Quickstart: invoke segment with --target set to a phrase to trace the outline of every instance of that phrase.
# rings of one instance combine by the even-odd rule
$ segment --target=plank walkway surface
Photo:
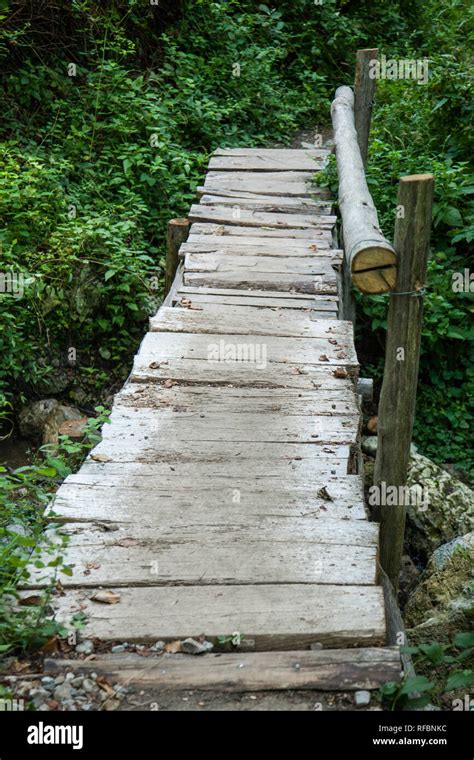
[[[311,184],[312,176],[323,166],[328,150],[224,149],[213,154],[198,204],[192,206],[190,235],[180,250],[181,263],[171,292],[154,318],[137,354],[129,381],[115,399],[110,425],[104,426],[102,440],[77,473],[68,477],[57,493],[50,517],[58,532],[70,535],[65,557],[74,570],[71,576],[61,575],[62,592],[54,599],[57,615],[67,622],[77,611],[87,615],[83,636],[109,641],[166,641],[204,634],[213,641],[239,633],[258,650],[273,651],[276,659],[252,660],[251,684],[261,684],[260,661],[274,684],[273,667],[290,686],[309,679],[291,677],[291,660],[280,652],[317,643],[333,649],[347,648],[346,655],[315,662],[332,688],[340,677],[341,688],[360,685],[361,677],[350,676],[364,668],[365,683],[393,680],[396,657],[386,643],[384,599],[377,572],[378,526],[368,520],[364,502],[362,475],[358,471],[358,445],[361,414],[355,388],[358,366],[351,323],[339,320],[341,252],[335,242],[334,219],[327,192]],[[188,678],[211,684],[227,683],[222,660]],[[115,592],[116,604],[105,604],[93,599],[98,590]],[[33,570],[30,587],[45,585],[45,570]],[[367,658],[361,657],[356,647],[367,647]],[[165,682],[172,682],[175,660]],[[188,682],[185,669],[176,681]]]

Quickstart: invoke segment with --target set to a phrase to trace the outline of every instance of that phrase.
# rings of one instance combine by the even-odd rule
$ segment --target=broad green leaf
[[[460,688],[469,688],[474,685],[474,675],[472,669],[468,669],[463,671],[453,671],[448,678],[445,689],[447,691],[449,691]]]
[[[406,680],[400,690],[400,694],[405,694],[407,695],[416,692],[423,693],[421,692],[429,691],[434,688],[434,683],[429,681],[425,676],[414,676]]]
[[[455,635],[453,642],[456,647],[463,649],[474,647],[474,632],[460,632]]]

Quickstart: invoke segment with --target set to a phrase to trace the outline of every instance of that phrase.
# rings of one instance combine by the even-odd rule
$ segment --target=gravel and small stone
[[[359,709],[378,710],[382,709],[366,690],[353,693],[285,692],[271,694],[267,692],[233,694],[188,691],[166,694],[154,692],[153,687],[145,690],[132,684],[115,683],[113,678],[92,672],[78,674],[76,667],[82,662],[93,663],[94,657],[109,653],[121,655],[128,653],[141,654],[145,659],[169,652],[180,652],[184,656],[202,656],[214,650],[213,644],[202,637],[167,642],[157,641],[150,646],[125,642],[117,642],[106,648],[98,641],[83,640],[74,647],[71,653],[71,669],[57,674],[11,676],[7,678],[13,698],[24,700],[24,708],[42,712],[81,712],[147,709],[174,710],[308,710],[355,710]],[[321,643],[314,642],[311,649],[321,649]]]
[[[114,683],[108,678],[92,672],[82,676],[72,671],[74,665],[84,660],[90,661],[95,655],[96,649],[95,642],[86,638],[74,646],[74,653],[77,659],[71,660],[71,670],[57,675],[32,676],[31,680],[25,677],[19,678],[13,675],[8,679],[12,693],[15,697],[23,700],[36,711],[113,711],[121,708],[123,701],[130,692],[130,688],[118,683]],[[116,643],[108,651],[113,654],[136,653],[158,655],[168,651],[177,652],[190,655],[201,655],[213,651],[213,644],[202,637],[198,639],[190,638],[168,644],[162,641],[157,641],[151,646],[125,642]]]
[[[128,692],[127,688],[120,684],[113,684],[106,678],[93,673],[86,676],[76,676],[72,671],[55,676],[44,676],[39,679],[18,681],[13,675],[9,680],[10,687],[16,698],[22,699],[36,711],[110,711],[118,709]]]

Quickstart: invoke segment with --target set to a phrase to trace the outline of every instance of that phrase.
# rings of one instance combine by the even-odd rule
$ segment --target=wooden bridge
[[[61,576],[61,587],[53,602],[57,616],[67,623],[76,612],[86,616],[82,636],[105,642],[167,642],[200,636],[233,652],[192,658],[174,653],[159,656],[154,680],[164,688],[269,689],[298,688],[356,689],[374,687],[400,676],[400,655],[387,631],[385,601],[378,564],[379,526],[367,518],[359,444],[361,417],[352,322],[343,319],[343,253],[338,244],[331,198],[312,181],[327,159],[329,148],[313,149],[222,149],[213,153],[198,204],[192,206],[187,223],[170,225],[170,248],[181,238],[180,262],[168,297],[151,321],[126,385],[115,399],[110,424],[103,427],[103,439],[77,473],[69,476],[58,491],[51,517],[70,538],[64,559],[74,568],[71,576]],[[346,261],[360,281],[367,271],[368,290],[393,288],[393,250],[387,241],[372,243],[378,230],[371,230],[372,253],[351,242],[349,254],[345,228]],[[353,108],[345,91],[335,100],[335,124],[338,108]],[[30,586],[44,585],[44,570],[34,570]],[[118,655],[109,667],[120,672]]]

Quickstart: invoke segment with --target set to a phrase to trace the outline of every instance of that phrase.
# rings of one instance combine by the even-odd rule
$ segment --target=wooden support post
[[[370,75],[371,68],[370,62],[376,60],[378,56],[378,49],[363,49],[357,51],[356,58],[356,68],[354,86],[354,96],[355,100],[354,107],[355,127],[356,127],[358,143],[364,166],[365,168],[367,161],[369,135],[373,102],[374,98],[376,82],[375,77]]]
[[[176,273],[179,259],[178,257],[179,249],[182,243],[188,238],[190,222],[187,218],[176,218],[169,221],[167,235],[167,246],[165,272],[165,296],[169,291]]]
[[[378,443],[374,474],[374,484],[380,487],[383,482],[387,486],[405,486],[406,482],[415,409],[423,309],[423,300],[421,292],[425,283],[431,219],[434,179],[431,174],[401,177],[397,202],[398,214],[395,226],[394,245],[398,257],[397,278],[395,292],[391,294],[388,312],[385,365],[378,415]],[[393,586],[397,590],[403,547],[406,506],[406,498],[401,498],[396,506],[381,505],[381,563]]]

